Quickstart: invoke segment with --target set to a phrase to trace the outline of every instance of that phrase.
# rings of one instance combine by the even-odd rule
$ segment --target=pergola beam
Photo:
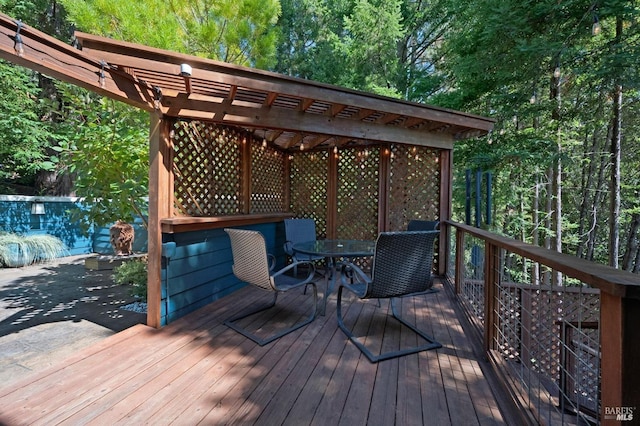
[[[64,43],[28,26],[22,24],[20,33],[24,47],[24,54],[19,57],[14,48],[14,43],[17,26],[15,22],[5,15],[0,14],[0,58],[4,59],[24,67],[29,68],[56,79],[79,86],[102,95],[107,96],[148,111],[154,111],[154,102],[152,88],[138,81],[126,72],[105,67],[104,72],[105,78],[102,85],[99,76],[103,67],[101,62],[70,45]]]
[[[454,137],[447,133],[428,132],[381,124],[374,122],[360,122],[356,127],[353,120],[317,114],[309,114],[304,112],[272,107],[261,107],[255,108],[233,104],[227,100],[222,101],[201,97],[189,96],[179,93],[163,93],[163,101],[167,115],[190,119],[204,120],[251,128],[264,128],[277,129],[362,140],[386,142],[397,142],[421,146],[429,146],[445,149],[453,149]]]

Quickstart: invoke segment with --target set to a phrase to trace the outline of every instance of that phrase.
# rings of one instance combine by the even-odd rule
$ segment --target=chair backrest
[[[285,251],[290,255],[294,254],[292,248],[293,244],[310,241],[316,241],[316,228],[314,219],[306,218],[299,219],[284,219],[285,229],[285,236],[286,240],[285,247]]]
[[[433,286],[432,273],[434,250],[434,242],[440,231],[434,231],[421,231],[387,232],[380,233],[376,242],[372,268],[372,281],[368,287],[365,298],[388,298],[426,291]]]
[[[263,235],[257,231],[225,228],[225,232],[230,236],[233,259],[233,273],[240,280],[261,288],[265,290],[274,291],[274,283],[270,273],[265,241]]]
[[[439,221],[415,220],[411,220],[408,224],[407,231],[424,231],[439,230]]]

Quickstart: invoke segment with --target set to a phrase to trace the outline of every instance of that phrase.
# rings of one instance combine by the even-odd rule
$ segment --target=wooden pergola
[[[309,216],[318,220],[324,237],[373,237],[380,231],[398,229],[410,218],[450,219],[452,178],[452,150],[456,140],[484,135],[493,128],[493,119],[370,94],[78,32],[76,38],[79,49],[1,15],[0,20],[0,58],[10,61],[150,112],[151,121],[150,142],[148,324],[156,327],[196,308],[205,302],[192,303],[195,296],[206,302],[212,298],[192,295],[211,288],[182,286],[176,307],[170,305],[168,284],[163,293],[163,281],[171,277],[163,244],[171,242],[188,252],[175,267],[184,271],[211,255],[192,254],[218,235],[224,226],[256,226],[281,222],[284,217]],[[275,228],[261,228],[274,248],[280,243]],[[229,275],[230,259],[215,273],[220,277]],[[219,292],[219,298],[237,288],[237,283]],[[194,243],[194,234],[181,241],[181,235],[196,233],[203,238]],[[440,239],[440,251],[446,250],[446,234]],[[22,42],[23,51],[16,50],[17,38]],[[352,223],[362,224],[357,230]]]

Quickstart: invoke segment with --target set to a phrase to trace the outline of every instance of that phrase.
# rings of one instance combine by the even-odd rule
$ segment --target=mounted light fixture
[[[31,214],[34,215],[42,215],[46,214],[46,211],[44,202],[38,200],[34,200],[31,204]]]
[[[192,73],[192,68],[190,65],[186,64],[181,64],[180,67],[180,75],[184,77],[191,77]]]
[[[191,82],[192,68],[190,65],[186,64],[181,64],[180,67],[180,74],[184,79],[186,92],[190,94],[192,90],[191,87]]]
[[[24,46],[22,38],[20,32],[23,27],[23,25],[21,21],[17,21],[15,22],[17,26],[16,33],[14,37],[14,48],[16,53],[19,57],[23,57],[24,53]]]

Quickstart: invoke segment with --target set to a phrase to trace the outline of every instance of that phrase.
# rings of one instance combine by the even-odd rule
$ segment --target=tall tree
[[[121,0],[60,0],[68,12],[71,19],[81,30],[118,39],[248,66],[259,67],[267,67],[272,64],[275,56],[275,45],[277,38],[275,27],[280,11],[279,0],[221,0],[217,1],[203,0],[141,0],[137,1]]]

